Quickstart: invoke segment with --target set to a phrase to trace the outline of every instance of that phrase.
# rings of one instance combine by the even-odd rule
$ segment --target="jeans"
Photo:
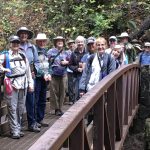
[[[74,94],[75,92],[73,87],[74,87],[73,81],[74,77],[73,78],[73,73],[69,73],[68,71],[68,90],[69,102],[73,102],[74,98]]]
[[[26,107],[27,115],[28,125],[29,127],[35,124],[36,120],[35,119],[35,103],[34,92],[29,92],[28,90],[26,98]]]
[[[73,82],[75,94],[73,102],[75,102],[79,100],[80,99],[79,90],[79,85],[81,77],[81,75],[77,75],[76,78],[75,76]]]
[[[35,95],[36,109],[35,108],[36,112],[36,118],[37,122],[41,122],[44,118],[46,105],[46,95],[47,87],[47,83],[44,79],[39,77],[40,78],[36,78],[35,83],[35,88],[36,86],[35,91]]]

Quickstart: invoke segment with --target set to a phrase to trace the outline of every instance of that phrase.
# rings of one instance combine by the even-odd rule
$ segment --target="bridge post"
[[[104,98],[104,94],[97,102],[94,106],[94,117],[93,126],[94,130],[93,141],[93,150],[103,150],[104,146],[104,103],[105,99]]]

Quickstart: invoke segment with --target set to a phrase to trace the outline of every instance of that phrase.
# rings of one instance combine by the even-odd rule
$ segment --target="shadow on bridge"
[[[77,102],[73,106],[67,110],[63,116],[61,117],[54,123],[55,118],[54,120],[48,115],[46,119],[49,120],[49,124],[54,124],[49,128],[45,128],[40,134],[35,134],[27,133],[22,141],[19,143],[20,140],[18,140],[18,148],[23,150],[29,148],[29,150],[57,150],[61,148],[64,144],[68,149],[73,150],[92,150],[90,149],[99,150],[108,150],[121,149],[129,128],[136,113],[138,109],[138,102],[139,80],[139,66],[135,64],[123,66],[106,77],[101,81],[91,90],[87,93]],[[13,141],[7,137],[0,137],[0,147],[4,146],[4,142],[10,145],[9,149],[13,149]],[[86,121],[85,117],[90,110],[93,114],[93,120],[89,126],[87,127]],[[1,117],[4,112],[1,107]],[[4,129],[1,124],[1,133]],[[22,144],[27,146],[23,148]],[[29,142],[24,142],[27,140]]]

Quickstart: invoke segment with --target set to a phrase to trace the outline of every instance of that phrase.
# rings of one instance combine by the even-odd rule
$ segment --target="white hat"
[[[140,44],[134,44],[133,46],[137,49],[141,51],[142,49]]]
[[[114,39],[116,41],[117,41],[117,37],[115,36],[111,36],[110,35],[109,40]]]
[[[14,35],[13,35],[9,37],[10,44],[11,43],[15,41],[18,43],[20,43],[20,40],[18,36]]]
[[[38,33],[36,38],[34,39],[37,40],[48,40],[48,38],[47,38],[45,33]]]
[[[118,37],[122,38],[125,37],[129,37],[128,33],[126,32],[125,32],[121,33],[122,34]]]
[[[150,47],[150,42],[145,42],[144,46]]]
[[[117,44],[116,44],[114,48],[117,49],[121,49],[122,48],[121,45]]]

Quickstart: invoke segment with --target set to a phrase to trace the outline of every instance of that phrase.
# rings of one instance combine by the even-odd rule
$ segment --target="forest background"
[[[149,15],[150,9],[150,0],[134,0],[130,1],[126,0],[0,0],[0,49],[5,48],[8,38],[11,34],[15,34],[17,29],[22,26],[26,26],[33,31],[35,36],[38,32],[45,32],[50,39],[50,42],[55,36],[60,35],[67,39],[72,38],[73,40],[76,36],[81,35],[85,36],[86,38],[90,36],[94,36],[96,37],[100,35],[106,37],[106,38],[112,35],[119,35],[121,32],[126,31],[131,35],[132,39],[137,38],[142,40],[149,39],[149,35],[150,19]]]

